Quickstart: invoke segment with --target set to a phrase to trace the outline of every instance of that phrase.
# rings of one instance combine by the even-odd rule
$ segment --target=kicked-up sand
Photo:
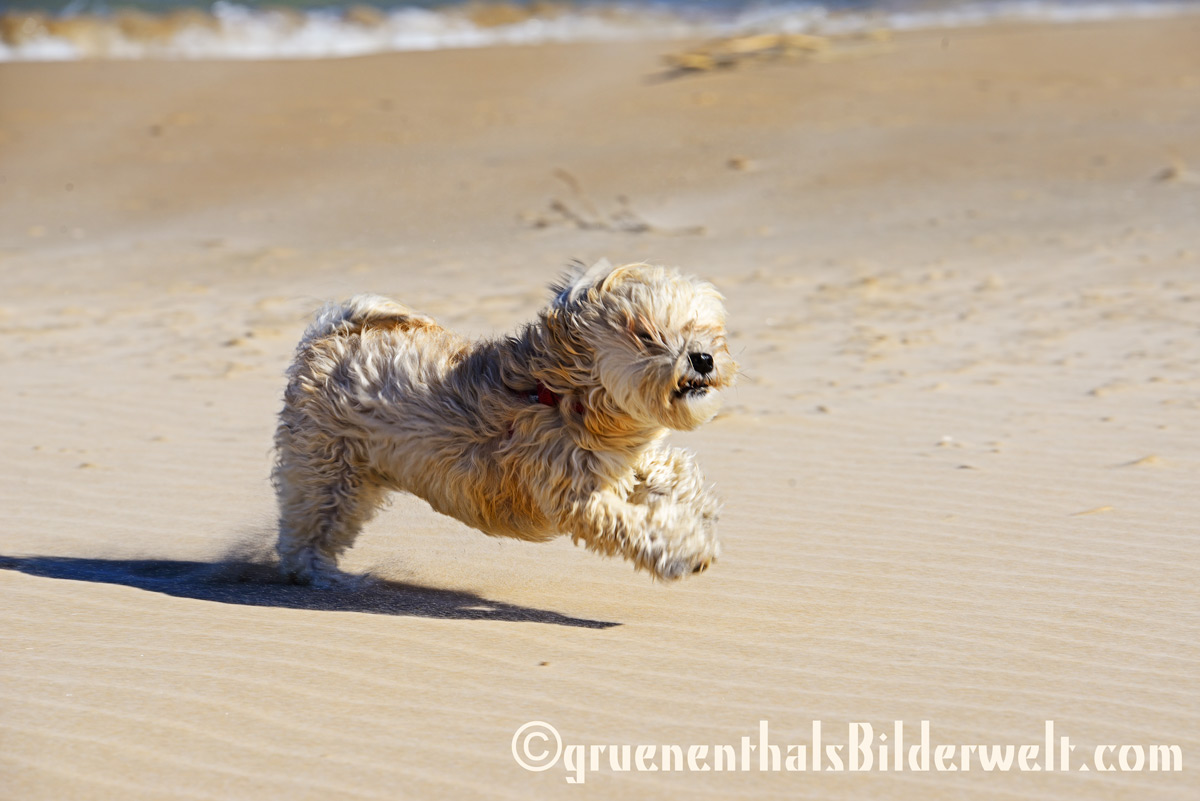
[[[662,58],[698,44],[673,42],[445,51],[311,62],[91,62],[0,65],[0,586],[0,796],[16,799],[445,798],[1194,799],[1200,791],[1200,530],[1200,19],[906,33],[839,58],[762,60],[674,75]],[[668,587],[562,541],[540,546],[489,539],[403,496],[369,526],[345,565],[379,579],[363,593],[324,593],[273,583],[270,442],[289,354],[316,305],[363,290],[385,293],[474,335],[507,332],[532,316],[567,259],[668,262],[712,280],[725,292],[742,379],[717,421],[673,441],[693,447],[724,498],[722,559],[709,573]],[[554,726],[565,750],[547,771],[527,771],[513,758],[514,733],[533,720]],[[1055,771],[985,770],[976,752],[935,752],[936,745],[1039,746],[1016,754],[1045,769],[1047,725],[1053,725]],[[872,770],[840,773],[854,723],[871,723]],[[759,771],[761,720],[787,769],[804,747],[806,772]],[[516,752],[529,762],[557,744],[550,732],[525,729]],[[894,721],[902,721],[903,771],[893,764]],[[821,722],[820,771],[813,771],[814,721]],[[1178,752],[1183,771],[1160,770]]]

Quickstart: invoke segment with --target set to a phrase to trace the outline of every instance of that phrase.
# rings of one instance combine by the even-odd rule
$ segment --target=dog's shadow
[[[156,559],[128,560],[41,556],[21,557],[0,556],[0,567],[40,577],[121,585],[178,597],[231,604],[338,612],[351,612],[444,619],[529,622],[598,629],[611,628],[619,623],[571,617],[555,612],[490,600],[468,592],[447,590],[372,578],[354,590],[317,590],[284,583],[273,566],[255,562],[232,560],[213,563]]]

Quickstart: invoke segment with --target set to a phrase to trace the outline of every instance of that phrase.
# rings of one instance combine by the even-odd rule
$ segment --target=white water
[[[0,44],[0,61],[92,58],[253,59],[343,57],[385,52],[561,42],[587,42],[733,35],[754,32],[845,34],[882,28],[900,30],[964,27],[1013,21],[1064,22],[1162,17],[1200,12],[1197,2],[1050,2],[1042,0],[967,3],[937,10],[905,11],[833,12],[818,5],[776,5],[724,15],[686,8],[620,6],[583,7],[494,27],[477,26],[462,8],[431,10],[411,8],[388,12],[377,25],[352,22],[336,12],[285,13],[254,10],[221,0],[211,8],[215,26],[185,26],[167,39],[140,40],[123,35],[115,25],[102,21],[70,38],[45,34],[31,36],[16,44]]]

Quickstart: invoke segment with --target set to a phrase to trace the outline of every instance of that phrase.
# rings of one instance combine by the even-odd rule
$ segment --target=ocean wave
[[[961,27],[1016,21],[1069,22],[1173,16],[1200,11],[1197,2],[1051,2],[1047,0],[993,0],[902,10],[893,3],[886,8],[846,10],[815,4],[761,5],[721,11],[689,5],[569,4],[475,4],[434,9],[412,7],[384,11],[369,6],[309,11],[255,9],[222,0],[206,11],[186,8],[155,15],[130,10],[109,15],[75,14],[52,16],[36,12],[11,12],[0,16],[0,61],[103,59],[272,59],[346,57],[386,52],[562,42],[592,42],[739,35],[767,32],[791,34],[842,35],[881,29],[904,30]]]

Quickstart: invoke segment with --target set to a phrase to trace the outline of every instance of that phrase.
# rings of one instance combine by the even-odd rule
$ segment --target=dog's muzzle
[[[701,397],[707,394],[713,387],[712,383],[708,377],[695,378],[685,377],[678,385],[676,389],[673,393],[673,398],[694,397]]]
[[[694,374],[685,375],[679,382],[672,396],[677,399],[685,397],[701,397],[707,394],[717,382],[714,374],[715,366],[714,360],[710,353],[703,352],[693,352],[688,354],[688,362]]]

